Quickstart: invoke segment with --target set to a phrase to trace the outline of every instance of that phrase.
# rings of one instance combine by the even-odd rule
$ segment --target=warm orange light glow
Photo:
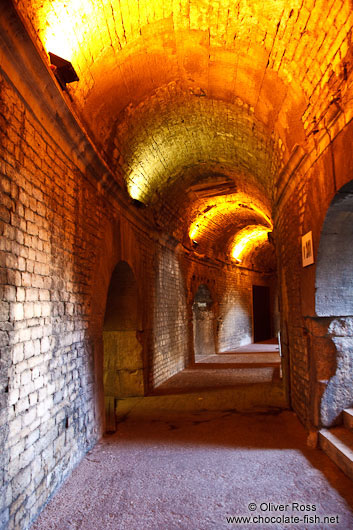
[[[129,194],[132,199],[140,200],[142,203],[141,199],[143,198],[143,192],[139,186],[139,185],[134,182],[134,181],[131,180],[127,182],[127,186]]]
[[[118,51],[131,43],[140,37],[142,28],[161,20],[172,18],[175,31],[195,30],[207,33],[210,37],[210,45],[216,47],[224,44],[226,25],[228,35],[237,35],[237,41],[246,40],[249,36],[249,29],[262,28],[255,35],[261,43],[267,37],[266,44],[270,45],[277,22],[283,14],[300,8],[301,0],[292,0],[289,7],[287,0],[269,0],[262,2],[251,0],[227,7],[229,20],[225,25],[218,22],[220,7],[217,1],[191,0],[186,8],[185,2],[174,2],[159,0],[110,0],[44,0],[36,5],[34,1],[39,36],[47,52],[51,51],[69,61],[81,70],[101,55],[107,47],[114,46]],[[250,24],[244,23],[248,19]],[[290,73],[286,74],[291,78]]]
[[[41,38],[44,46],[47,52],[51,52],[73,63],[78,51],[77,43],[84,43],[89,36],[91,41],[90,28],[90,20],[94,19],[93,12],[94,8],[91,2],[80,0],[70,0],[66,3],[61,0],[55,0],[50,3],[44,3],[41,19],[43,29],[41,33]]]
[[[209,32],[210,26],[210,15],[213,11],[218,12],[219,8],[218,3],[210,2],[208,6],[204,1],[193,0],[187,11],[182,2],[173,3],[160,0],[130,0],[126,2],[115,0],[108,2],[93,0],[45,0],[39,10],[43,31],[41,37],[46,49],[50,45],[50,51],[60,55],[69,60],[73,58],[73,49],[69,48],[77,46],[77,42],[81,45],[88,40],[87,45],[91,49],[91,40],[96,39],[97,33],[105,33],[118,36],[120,45],[130,42],[140,35],[141,28],[156,21],[173,17],[173,25],[176,30],[182,30],[189,29]],[[249,29],[246,24],[239,24],[239,20],[249,17],[253,26],[260,26],[263,20],[275,22],[287,4],[287,0],[268,0],[265,4],[256,0],[249,0],[241,6],[241,15],[235,16],[236,10],[230,13],[230,19],[236,28],[238,38],[243,39],[247,37]],[[211,45],[218,45],[220,40],[224,38],[224,29],[214,22],[211,26]],[[107,21],[107,17],[113,12],[115,21],[114,32]],[[290,8],[300,7],[300,0],[292,0]]]
[[[244,193],[239,193],[230,195],[218,197],[214,197],[207,202],[204,207],[207,211],[197,216],[190,228],[189,232],[189,236],[191,240],[197,239],[210,229],[210,227],[214,222],[215,217],[221,215],[226,215],[235,212],[241,208],[245,207],[259,215],[269,226],[271,231],[272,227],[271,219],[268,214],[264,212],[264,207]]]
[[[261,47],[270,54],[268,67],[279,75],[286,83],[295,84],[300,72],[300,87],[309,97],[317,85],[326,86],[333,68],[337,76],[341,74],[342,62],[349,48],[351,21],[351,2],[317,2],[309,7],[301,0],[250,0],[224,3],[213,0],[190,0],[186,1],[154,0],[17,0],[16,3],[23,12],[29,6],[30,18],[45,49],[69,60],[82,78],[94,62],[106,55],[107,50],[112,49],[117,56],[121,50],[140,39],[145,29],[163,20],[169,23],[175,32],[204,32],[213,51],[235,49],[237,56],[237,70],[241,71],[241,48],[248,51],[244,55],[246,66],[250,57],[248,76],[257,63],[261,65],[267,63],[257,51]],[[323,40],[319,36],[323,30],[321,25],[334,28]],[[87,75],[88,79],[84,87],[87,92],[95,81],[94,76]],[[309,70],[306,50],[311,49],[312,59]],[[241,88],[240,94],[252,85],[248,83]],[[250,52],[247,42],[252,46],[254,52]],[[143,45],[140,53],[146,53]],[[258,71],[256,77],[265,74]],[[306,28],[305,34],[302,33],[302,26]],[[184,45],[185,33],[181,39]],[[304,121],[308,125],[308,115]]]
[[[240,261],[244,256],[245,251],[249,252],[256,246],[268,240],[267,234],[272,230],[264,226],[258,225],[251,225],[238,232],[233,242],[234,245],[231,253],[233,258]]]
[[[45,49],[54,53],[68,60],[77,66],[83,66],[82,63],[94,61],[110,43],[113,34],[117,37],[117,50],[141,35],[141,27],[156,20],[161,20],[166,17],[170,17],[172,13],[172,6],[167,7],[162,0],[131,0],[127,2],[116,1],[108,2],[93,0],[45,0],[40,8],[36,10],[39,21],[39,34]]]

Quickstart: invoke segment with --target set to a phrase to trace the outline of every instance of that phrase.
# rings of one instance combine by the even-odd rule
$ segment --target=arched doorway
[[[143,368],[142,347],[137,338],[137,331],[140,327],[139,323],[140,317],[139,312],[138,293],[136,281],[134,274],[127,262],[120,261],[116,266],[112,274],[108,292],[103,331],[104,355],[104,378],[105,414],[105,430],[110,432],[115,430],[115,413],[116,403],[119,398],[124,398],[144,395],[144,385]]]
[[[193,321],[194,343],[195,362],[199,361],[203,356],[215,354],[214,318],[213,306],[213,302],[210,290],[205,284],[201,284],[196,292],[192,308],[193,310]]]
[[[321,400],[321,421],[325,426],[329,426],[339,421],[342,410],[353,405],[353,265],[353,180],[340,189],[332,201],[326,215],[321,235],[316,268],[315,297],[315,306],[317,317],[323,317],[327,331],[326,338],[333,343],[336,351],[335,373],[328,381]]]

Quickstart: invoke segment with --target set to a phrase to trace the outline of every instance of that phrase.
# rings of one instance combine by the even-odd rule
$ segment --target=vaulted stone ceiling
[[[68,89],[79,118],[118,180],[130,194],[153,210],[156,222],[181,239],[189,236],[196,218],[209,206],[204,200],[222,196],[223,213],[215,216],[199,238],[206,253],[224,252],[238,231],[250,224],[271,226],[271,221],[263,223],[263,216],[251,207],[235,207],[238,193],[247,194],[248,202],[260,206],[266,217],[270,215],[275,177],[297,143],[303,145],[332,97],[336,79],[344,75],[345,56],[351,49],[351,0],[164,0],[14,0],[28,28],[45,54],[51,51],[71,61],[81,79]]]

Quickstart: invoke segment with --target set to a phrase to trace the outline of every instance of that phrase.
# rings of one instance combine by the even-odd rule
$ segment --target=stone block
[[[6,321],[9,319],[10,309],[9,303],[7,302],[0,301],[0,321]]]
[[[335,319],[331,322],[328,329],[328,333],[334,336],[349,337],[353,337],[353,318],[345,317],[346,318]]]
[[[142,370],[136,370],[132,371],[126,370],[119,370],[119,384],[120,382],[119,396],[125,398],[125,397],[144,396],[144,389],[143,374]]]
[[[10,306],[10,318],[13,320],[17,320],[15,321],[22,320],[24,317],[24,308],[22,303],[11,303]]]
[[[13,346],[12,359],[14,364],[20,363],[24,358],[24,344],[22,343],[18,343]]]
[[[31,474],[30,465],[28,467],[19,471],[14,477],[12,481],[13,498],[16,499],[22,494],[23,499],[19,500],[21,504],[24,498],[25,498],[25,494],[26,488],[29,484],[31,479]],[[12,508],[16,508],[13,504]]]

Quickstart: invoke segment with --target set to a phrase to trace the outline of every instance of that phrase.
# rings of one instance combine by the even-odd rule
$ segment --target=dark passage
[[[271,327],[270,304],[270,298],[269,287],[265,286],[259,286],[253,285],[253,308],[254,342],[258,342],[270,339],[271,337]]]

